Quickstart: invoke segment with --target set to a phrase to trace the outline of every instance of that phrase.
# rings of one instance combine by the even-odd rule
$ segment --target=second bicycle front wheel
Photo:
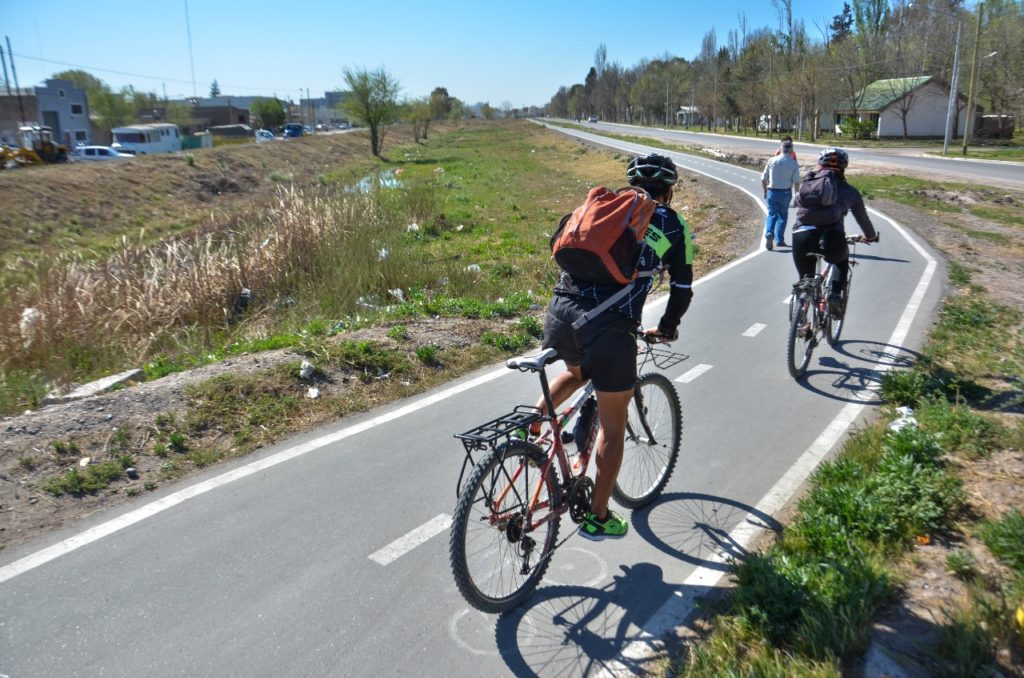
[[[816,341],[813,326],[813,320],[814,310],[811,306],[811,300],[806,296],[800,296],[797,301],[795,311],[791,320],[787,346],[787,364],[790,375],[795,379],[800,379],[809,364]]]
[[[662,491],[671,477],[679,455],[683,422],[678,393],[669,379],[660,373],[648,373],[639,377],[634,395],[629,405],[626,435],[622,463],[611,494],[625,508],[638,509],[650,504]]]
[[[547,459],[540,448],[526,441],[514,440],[488,453],[476,467],[460,493],[454,513],[449,546],[451,565],[457,587],[467,602],[482,612],[499,613],[516,607],[535,589],[550,563],[550,553],[556,542],[560,516],[555,510],[559,495],[558,479],[554,465],[549,465],[545,476],[540,475]]]

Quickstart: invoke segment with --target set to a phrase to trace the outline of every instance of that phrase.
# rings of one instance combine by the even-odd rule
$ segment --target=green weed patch
[[[88,465],[84,469],[72,468],[61,475],[44,479],[39,485],[42,490],[54,496],[68,495],[79,496],[88,493],[95,493],[106,488],[114,481],[122,477],[126,468],[132,464],[132,457],[124,456],[115,461],[109,461]]]

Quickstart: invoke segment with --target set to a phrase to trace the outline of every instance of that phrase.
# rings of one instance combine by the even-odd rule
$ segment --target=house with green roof
[[[875,137],[944,137],[949,100],[949,87],[931,76],[920,76],[876,80],[862,90],[855,99],[842,102],[834,109],[836,124],[841,130],[844,121],[853,118],[877,123]],[[958,96],[954,134],[963,131],[966,118],[966,97]]]

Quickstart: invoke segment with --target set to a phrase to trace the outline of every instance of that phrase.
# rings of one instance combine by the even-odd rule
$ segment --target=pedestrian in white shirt
[[[793,143],[785,139],[780,146],[779,152],[768,161],[762,173],[761,182],[764,196],[768,210],[765,225],[765,245],[767,250],[773,250],[775,246],[788,246],[784,239],[788,216],[788,211],[793,191],[799,189],[800,179],[800,170],[798,162],[793,158]]]

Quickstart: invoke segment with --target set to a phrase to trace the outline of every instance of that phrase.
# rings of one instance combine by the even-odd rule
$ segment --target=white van
[[[111,147],[120,152],[138,155],[172,152],[181,150],[181,140],[178,126],[170,123],[149,123],[115,128],[111,130],[113,141]]]

